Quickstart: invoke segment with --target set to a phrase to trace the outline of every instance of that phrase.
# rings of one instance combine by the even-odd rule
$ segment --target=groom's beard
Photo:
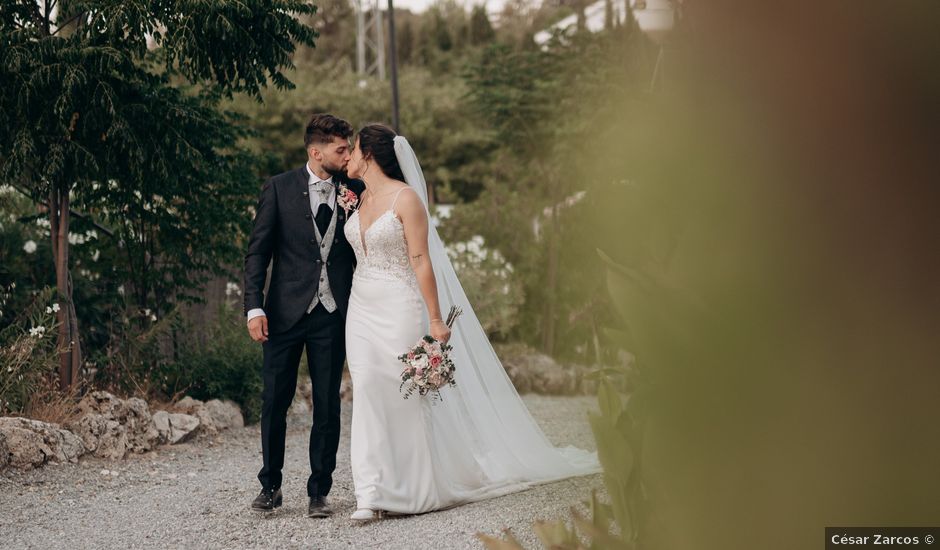
[[[347,174],[346,169],[342,167],[335,167],[323,165],[323,169],[332,176],[337,177],[346,178]]]

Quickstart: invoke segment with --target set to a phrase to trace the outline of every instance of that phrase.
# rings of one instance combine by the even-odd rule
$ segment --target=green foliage
[[[257,95],[268,77],[281,88],[290,84],[282,72],[289,67],[295,40],[312,45],[313,31],[301,25],[292,15],[312,12],[313,6],[299,2],[199,3],[114,3],[85,1],[68,4],[74,13],[84,13],[88,23],[74,28],[74,23],[62,25],[71,34],[46,35],[43,27],[13,16],[1,30],[0,79],[7,83],[0,96],[0,143],[8,153],[0,157],[0,178],[26,189],[41,202],[53,187],[70,188],[74,202],[115,232],[116,279],[133,281],[132,294],[138,306],[163,310],[170,299],[191,299],[208,275],[240,257],[248,216],[231,214],[247,211],[253,201],[261,160],[237,145],[248,134],[233,115],[220,112],[213,97],[241,92]],[[177,74],[203,87],[190,90],[174,82]],[[144,36],[151,32],[156,49],[148,50]]]
[[[431,15],[430,23],[428,31],[433,37],[433,43],[440,52],[448,52],[454,48],[454,40],[449,29],[446,21],[439,7],[432,7],[430,11]]]
[[[470,98],[475,109],[498,135],[502,142],[513,146],[522,161],[529,160],[556,145],[553,141],[561,117],[567,114],[558,111],[558,99],[563,90],[567,75],[561,72],[560,61],[556,53],[541,50],[531,51],[517,50],[502,44],[493,44],[485,50],[478,63],[470,66],[466,74],[470,89]]]
[[[611,202],[606,194],[610,176],[600,180],[585,175],[594,169],[585,159],[596,159],[591,150],[606,145],[607,132],[625,121],[614,116],[604,97],[637,95],[642,83],[635,58],[644,56],[643,43],[619,31],[597,36],[575,36],[567,46],[556,41],[544,50],[522,50],[502,44],[492,45],[466,72],[469,105],[494,133],[494,146],[488,157],[491,166],[499,166],[499,179],[484,179],[485,186],[474,202],[457,207],[442,229],[446,239],[464,239],[472,227],[515,264],[524,282],[526,301],[517,335],[532,343],[538,342],[544,352],[574,360],[602,363],[612,359],[600,344],[600,328],[612,319],[600,261],[593,251],[599,240],[608,238],[591,231],[591,220]]]
[[[521,281],[513,276],[514,267],[508,263],[499,251],[485,248],[483,238],[477,235],[465,242],[450,243],[447,247],[447,252],[451,259],[456,272],[475,312],[488,336],[493,339],[506,337],[518,321],[518,311],[524,300]]]
[[[0,332],[0,415],[22,414],[27,407],[32,396],[37,393],[56,365],[55,322],[55,312],[60,306],[52,300],[55,294],[53,288],[47,288],[32,296],[30,302]],[[6,302],[15,285],[0,289],[0,302]]]
[[[474,199],[479,195],[487,179],[494,177],[490,153],[494,147],[492,136],[464,106],[460,98],[466,94],[466,86],[458,75],[435,75],[425,67],[404,67],[400,76],[402,130],[420,155],[423,168],[438,201],[447,202]],[[302,144],[303,129],[313,112],[329,112],[348,120],[357,127],[373,122],[389,122],[390,91],[388,82],[372,78],[363,79],[353,71],[348,61],[341,60],[317,65],[302,64],[293,76],[299,88],[289,91],[271,90],[264,94],[264,104],[259,104],[245,98],[237,99],[231,106],[251,120],[257,134],[248,141],[253,149],[278,159],[273,171],[287,170],[301,165],[306,159]]]
[[[215,398],[232,400],[239,404],[247,423],[256,422],[260,416],[263,384],[261,378],[262,348],[246,336],[244,322],[240,311],[231,304],[223,302],[214,324],[199,331],[195,331],[196,327],[188,327],[195,332],[186,350],[174,361],[165,363],[153,371],[152,380],[166,396],[170,397],[184,393],[197,399],[206,400]]]
[[[6,289],[0,293],[0,330],[12,323],[14,318],[32,302],[34,293],[49,285],[55,284],[47,265],[51,262],[51,255],[48,229],[41,224],[49,225],[46,216],[37,216],[31,200],[8,186],[0,185],[0,266],[0,288]]]
[[[571,525],[562,520],[532,526],[545,548],[637,549],[646,547],[651,504],[648,472],[643,468],[649,407],[656,384],[637,364],[661,366],[669,363],[661,353],[670,342],[650,339],[675,314],[687,313],[676,308],[683,299],[659,274],[670,253],[671,236],[661,222],[642,213],[662,205],[662,197],[645,185],[638,188],[625,175],[648,176],[625,159],[636,159],[635,151],[626,152],[623,137],[645,102],[635,70],[645,52],[627,33],[611,33],[596,40],[577,36],[563,57],[534,51],[508,58],[522,70],[523,81],[513,80],[510,71],[493,66],[493,72],[478,68],[474,73],[474,101],[498,125],[503,116],[516,116],[516,123],[500,125],[500,133],[520,139],[530,135],[535,142],[520,155],[536,170],[570,175],[570,180],[555,180],[564,193],[552,207],[545,210],[546,232],[552,232],[559,252],[557,287],[537,297],[556,299],[569,324],[589,328],[601,363],[618,365],[597,370],[599,412],[589,414],[609,502],[603,502],[594,494],[588,504],[590,520],[572,509]],[[541,98],[545,92],[556,95],[554,116],[523,108],[529,98]],[[488,548],[521,548],[517,541],[481,537]],[[551,81],[550,66],[567,80],[567,87]],[[562,349],[573,344],[576,330],[569,329],[568,339],[561,333]],[[640,360],[617,363],[614,358],[627,356],[624,345]],[[624,265],[597,248],[615,248]],[[636,109],[623,109],[624,99],[636,103]],[[600,98],[618,98],[607,106]],[[629,231],[610,231],[628,225]]]
[[[589,413],[590,425],[597,444],[598,457],[602,467],[605,487],[610,503],[602,502],[594,492],[586,504],[591,519],[584,518],[575,508],[571,508],[572,526],[563,520],[536,522],[532,527],[544,548],[548,549],[637,550],[645,547],[645,535],[650,514],[649,489],[644,483],[642,461],[647,418],[647,408],[651,387],[633,363],[594,372],[593,377],[598,379],[598,413]],[[629,284],[624,275],[624,268],[608,260],[607,272],[611,295],[615,300],[620,300],[622,287]],[[477,535],[489,550],[523,550],[521,544],[507,532],[504,540],[481,534]],[[623,321],[633,317],[623,310],[630,308],[628,304],[618,301]],[[582,537],[590,542],[587,547],[581,543]],[[622,388],[629,388],[627,396],[622,395]]]
[[[471,45],[478,46],[491,43],[495,38],[496,34],[492,25],[486,12],[485,6],[481,4],[473,5],[470,16],[469,29],[469,40]]]
[[[149,326],[183,302],[198,300],[204,283],[241,259],[261,172],[266,173],[267,158],[252,153],[241,143],[251,133],[237,115],[220,110],[219,101],[240,93],[256,98],[270,80],[279,89],[293,86],[286,76],[298,44],[312,46],[316,32],[301,20],[316,12],[312,3],[290,0],[233,2],[118,2],[82,0],[68,3],[54,21],[41,2],[22,2],[0,9],[0,159],[0,183],[13,184],[38,203],[54,208],[67,196],[70,209],[83,211],[69,233],[96,231],[94,252],[68,254],[68,247],[58,253],[73,284],[58,288],[64,301],[78,301],[79,327],[89,325],[81,340],[96,358],[136,356],[136,352],[114,353],[124,335],[148,334]],[[134,324],[125,331],[108,324],[115,318]],[[68,235],[72,247],[83,245]]]
[[[291,57],[298,43],[312,45],[316,32],[301,21],[300,17],[314,14],[317,8],[309,2],[300,0],[260,0],[189,2],[180,0],[157,2],[143,1],[103,2],[99,0],[79,0],[68,3],[70,14],[85,13],[86,21],[80,29],[92,45],[113,48],[118,55],[130,55],[139,60],[146,56],[148,35],[162,52],[163,69],[166,74],[180,73],[188,82],[206,83],[213,91],[230,97],[234,92],[257,96],[270,79],[278,88],[293,86],[282,71],[292,66]]]

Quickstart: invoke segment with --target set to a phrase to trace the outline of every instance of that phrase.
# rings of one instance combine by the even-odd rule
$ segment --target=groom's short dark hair
[[[353,135],[354,130],[350,123],[333,115],[324,113],[314,114],[308,123],[305,130],[304,142],[305,148],[309,147],[313,144],[323,144],[330,143],[334,137],[339,137],[347,139]]]

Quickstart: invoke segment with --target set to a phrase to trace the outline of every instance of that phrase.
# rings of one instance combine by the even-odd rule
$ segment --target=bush
[[[0,415],[13,414],[25,414],[36,395],[45,395],[49,380],[54,377],[57,371],[56,332],[55,314],[60,305],[51,301],[55,290],[47,288],[34,296],[32,302],[0,332]],[[16,285],[11,285],[0,291],[4,301]]]
[[[247,424],[259,420],[261,407],[261,395],[263,386],[260,372],[262,363],[262,348],[248,337],[242,316],[230,303],[223,302],[218,313],[217,321],[195,340],[189,349],[180,352],[179,360],[161,365],[152,372],[153,380],[169,398],[184,392],[194,398],[202,400],[215,399],[231,399],[240,405]]]
[[[522,286],[518,278],[513,277],[514,268],[498,250],[485,248],[483,237],[478,235],[465,242],[454,243],[447,246],[447,254],[451,259],[456,272],[471,304],[485,331],[491,337],[506,337],[517,322],[519,310],[524,300]]]

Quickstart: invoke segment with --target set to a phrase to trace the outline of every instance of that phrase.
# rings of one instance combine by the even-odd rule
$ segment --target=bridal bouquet
[[[456,386],[454,375],[456,368],[449,354],[452,347],[435,339],[429,335],[424,335],[413,348],[397,358],[406,365],[401,374],[402,381],[399,389],[404,392],[403,398],[407,399],[416,391],[422,396],[431,393],[441,400],[439,389],[447,385]],[[445,322],[448,328],[452,328],[455,321],[462,313],[462,309],[456,306],[452,306]]]

